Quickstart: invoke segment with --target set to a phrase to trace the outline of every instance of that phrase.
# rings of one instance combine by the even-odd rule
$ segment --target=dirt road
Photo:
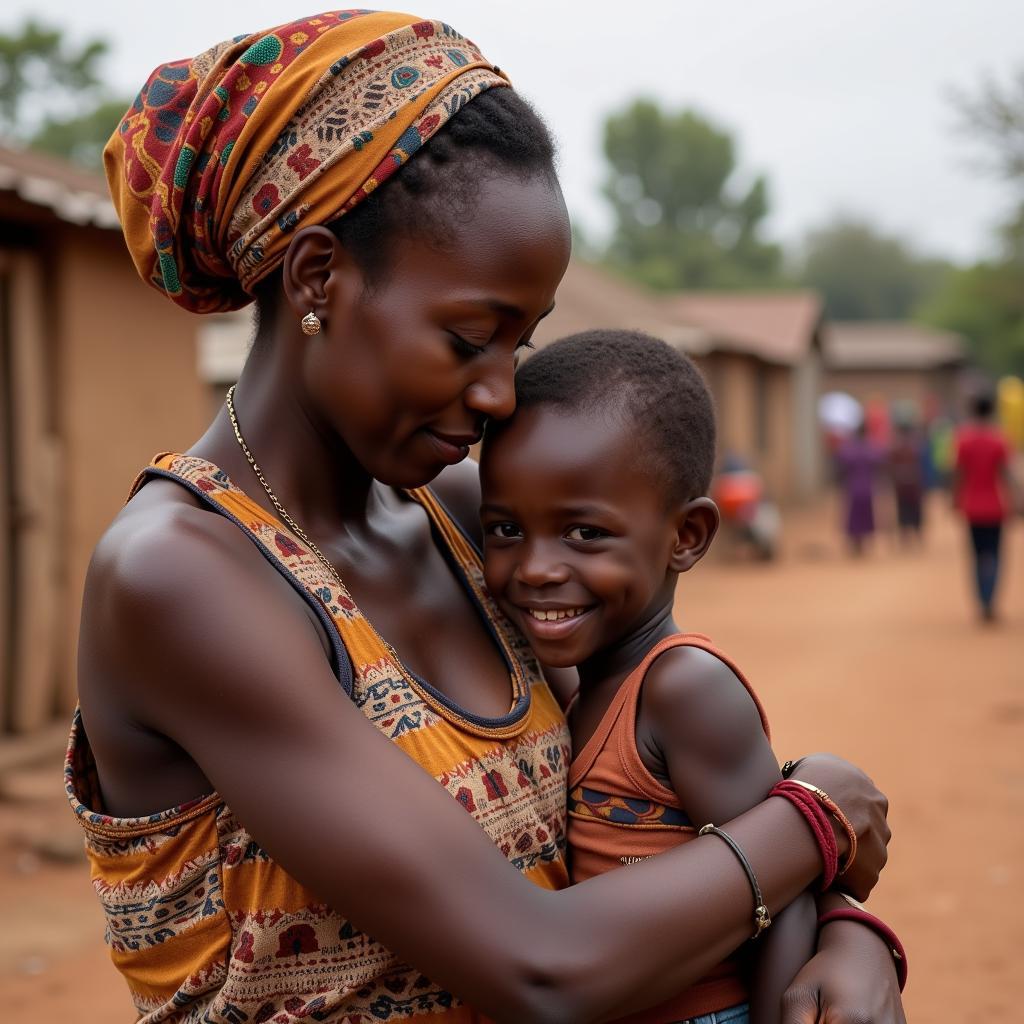
[[[858,562],[844,557],[833,531],[829,508],[789,520],[784,558],[773,566],[720,562],[702,565],[682,583],[679,606],[683,626],[709,633],[745,667],[768,709],[780,758],[820,749],[834,750],[864,765],[891,796],[894,837],[889,866],[871,904],[901,933],[911,954],[911,983],[905,1000],[913,1024],[967,1024],[1016,1019],[1019,953],[1024,946],[1024,527],[1010,535],[1000,625],[980,626],[971,608],[961,532],[943,507],[935,505],[926,549],[922,553],[880,549]],[[59,783],[51,768],[9,779],[0,806],[0,1000],[3,1020],[28,1024],[118,1024],[135,1018],[101,943],[102,927],[66,808],[54,794]]]

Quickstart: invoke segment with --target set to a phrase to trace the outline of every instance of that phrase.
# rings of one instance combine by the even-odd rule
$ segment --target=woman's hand
[[[819,941],[819,951],[801,970],[783,997],[782,1024],[906,1024],[892,953],[884,941],[868,927],[852,921],[833,921],[822,928]]]
[[[875,885],[887,859],[886,848],[891,836],[886,820],[888,800],[857,766],[832,755],[816,754],[800,759],[789,777],[811,783],[827,792],[852,823],[857,835],[857,853],[853,866],[838,879],[837,886],[861,901],[865,900]],[[841,857],[845,854],[849,844],[843,829],[833,822]]]

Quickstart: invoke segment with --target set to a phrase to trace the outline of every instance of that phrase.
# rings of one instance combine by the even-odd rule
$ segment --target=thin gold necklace
[[[233,400],[235,384],[227,390],[225,403],[236,440],[249,464],[276,510],[294,534],[304,542],[343,591],[348,595],[348,590],[336,568],[288,512],[277,497],[255,459],[240,430]],[[404,668],[393,646],[383,639],[369,620],[363,615],[364,620],[378,640],[394,660],[397,667],[404,673]]]

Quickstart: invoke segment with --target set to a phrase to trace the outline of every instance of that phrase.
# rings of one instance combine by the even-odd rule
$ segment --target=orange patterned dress
[[[483,1018],[347,921],[342,908],[327,907],[267,855],[216,792],[149,817],[119,818],[106,814],[80,712],[75,714],[65,768],[67,794],[84,832],[95,888],[106,913],[108,943],[114,963],[127,981],[142,1023],[281,1024],[304,1021],[356,1022],[424,1021],[468,1024]],[[155,476],[173,479],[245,531],[262,555],[295,586],[329,630],[339,682],[367,717],[465,807],[507,857],[532,883],[555,890],[568,884],[565,856],[566,776],[570,751],[566,723],[523,639],[508,625],[483,589],[480,557],[428,488],[408,492],[427,513],[435,533],[494,635],[510,668],[514,704],[505,716],[490,720],[464,711],[394,660],[347,593],[300,540],[238,488],[216,466],[192,456],[158,456],[135,485]]]

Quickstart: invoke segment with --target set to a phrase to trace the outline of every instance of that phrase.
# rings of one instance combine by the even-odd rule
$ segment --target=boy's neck
[[[599,651],[586,661],[577,666],[581,692],[593,691],[613,682],[616,686],[633,671],[655,644],[668,637],[678,633],[679,629],[673,618],[671,604],[667,604],[656,613],[614,644]]]

